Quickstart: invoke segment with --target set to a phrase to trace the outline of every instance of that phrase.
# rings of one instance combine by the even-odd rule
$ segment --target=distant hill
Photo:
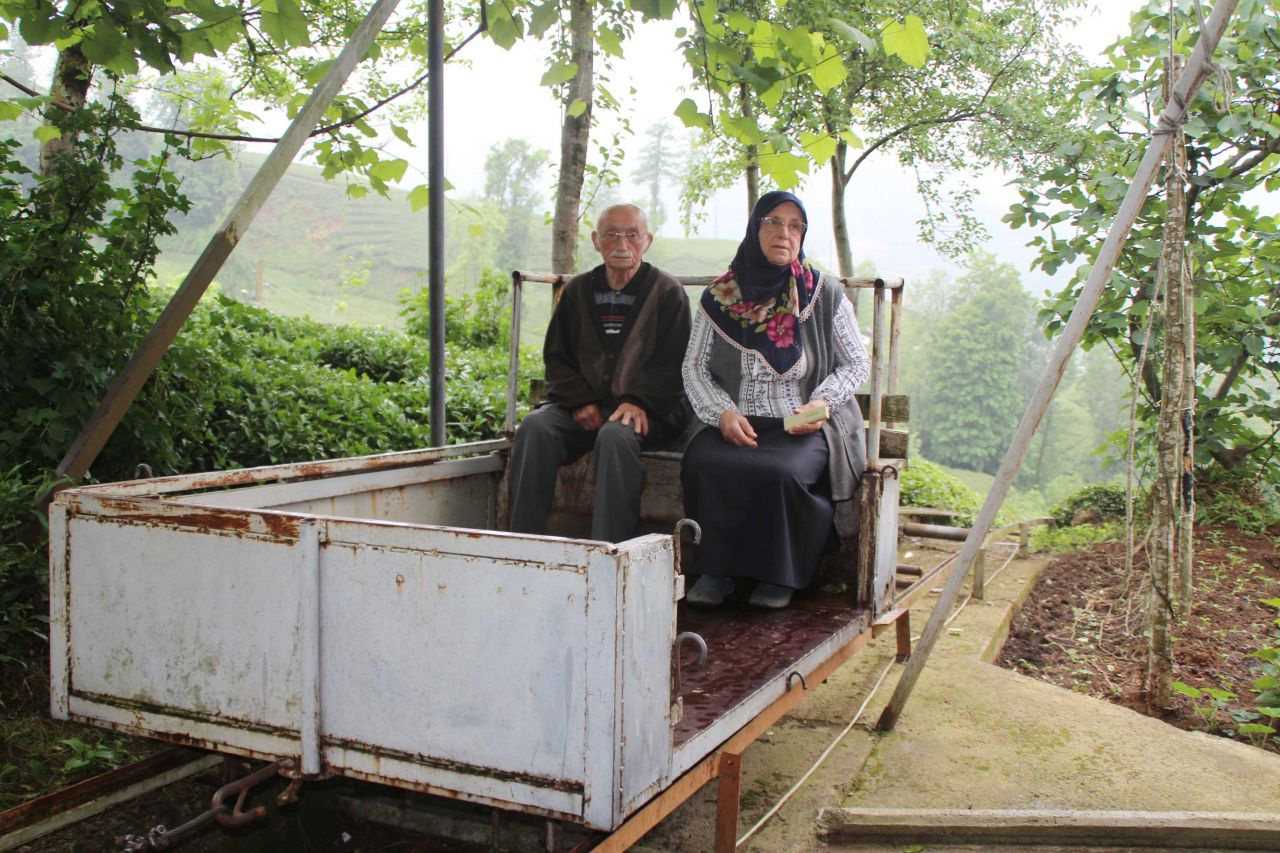
[[[287,171],[224,267],[215,283],[223,292],[250,303],[258,295],[263,306],[280,313],[328,321],[399,327],[399,291],[426,286],[428,211],[412,212],[403,192],[393,190],[388,199],[371,193],[358,199],[348,197],[344,180],[325,180],[316,167],[296,163]],[[186,274],[235,199],[252,178],[264,157],[242,153],[237,163],[216,163],[217,177],[189,176],[182,185],[193,201],[193,212],[181,223],[179,233],[163,241],[158,274],[163,282],[177,282]],[[459,294],[473,287],[484,265],[483,249],[497,238],[486,232],[480,203],[450,199],[446,224],[446,291]],[[694,275],[718,274],[725,269],[736,247],[732,240],[657,238],[647,259],[673,274]],[[550,227],[542,223],[533,243],[538,249],[522,268],[532,271],[550,268]],[[585,264],[598,263],[588,239],[580,246]],[[258,266],[262,265],[263,288],[257,295]]]

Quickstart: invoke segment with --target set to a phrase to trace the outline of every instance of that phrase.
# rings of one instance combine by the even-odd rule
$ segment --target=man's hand
[[[616,422],[620,421],[623,426],[631,426],[636,434],[647,437],[648,429],[647,412],[641,407],[629,402],[622,402],[615,410],[609,418],[610,422]]]
[[[596,431],[602,426],[604,422],[598,407],[595,403],[589,403],[572,411],[572,419],[583,429],[589,431]]]
[[[827,421],[825,419],[820,421],[797,425],[788,430],[789,434],[794,435],[804,435],[819,431]],[[820,399],[815,399],[795,409],[795,414],[820,405],[825,405],[825,401]]]
[[[727,410],[719,417],[719,428],[724,439],[732,445],[751,447],[757,447],[757,435],[746,417],[740,413],[733,410]]]

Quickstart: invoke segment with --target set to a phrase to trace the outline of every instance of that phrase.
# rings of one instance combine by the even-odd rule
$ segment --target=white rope
[[[806,771],[755,824],[736,840],[735,847],[742,845],[769,822],[822,765],[858,722],[896,662],[892,658],[882,671],[850,721]],[[1014,543],[1008,543],[1012,548],[1009,555],[997,570],[992,572],[988,580],[994,580],[1009,564],[1017,554],[1018,550]],[[972,598],[971,592],[954,610],[944,624],[949,625],[962,611]],[[913,643],[920,637],[912,637]]]

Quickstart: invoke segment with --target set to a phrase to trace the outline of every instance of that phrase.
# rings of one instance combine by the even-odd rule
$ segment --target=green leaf
[[[1243,723],[1236,728],[1238,732],[1244,734],[1274,734],[1277,730],[1269,725],[1258,723]]]
[[[42,144],[61,137],[61,132],[56,128],[50,125],[42,125],[35,128],[32,135]]]
[[[755,23],[751,30],[750,43],[757,60],[771,60],[778,56],[775,44],[775,39],[772,22],[767,21],[760,21]]]
[[[758,159],[761,171],[773,181],[779,189],[790,189],[799,185],[802,173],[807,175],[809,160],[787,152],[777,153],[761,154]]]
[[[428,207],[429,203],[429,190],[427,185],[423,184],[415,187],[408,193],[407,198],[412,211],[416,212]]]
[[[1180,681],[1176,681],[1170,685],[1172,690],[1177,693],[1187,696],[1194,699],[1201,695],[1201,690]]]
[[[727,135],[744,145],[759,145],[766,137],[755,120],[745,116],[740,116],[722,112],[720,116],[720,122]]]
[[[541,37],[559,18],[559,9],[556,0],[549,0],[541,5],[534,8],[530,18],[529,33],[536,37]]]
[[[47,17],[34,13],[19,19],[19,32],[25,42],[31,45],[39,45],[48,44],[65,33],[60,22],[52,17]]]
[[[691,98],[686,98],[674,109],[674,115],[681,120],[685,127],[711,129],[713,125],[710,116],[699,111],[695,102]]]
[[[632,0],[631,6],[633,10],[641,13],[644,21],[658,19],[668,20],[672,18],[677,7],[677,0]]]
[[[552,86],[564,83],[574,78],[578,71],[578,66],[576,62],[555,62],[549,67],[540,80],[540,84],[544,86]]]
[[[7,121],[16,119],[23,115],[25,111],[23,107],[19,104],[9,100],[4,100],[0,102],[0,121]]]
[[[413,141],[406,128],[398,124],[392,123],[390,129],[393,135],[402,142],[411,146],[414,145]]]
[[[519,19],[512,16],[509,7],[505,4],[494,4],[489,7],[488,14],[488,27],[486,31],[490,39],[496,44],[506,50],[510,50],[523,35],[523,24]]]
[[[582,99],[578,98],[573,101],[566,112],[567,116],[571,118],[577,118],[585,112],[588,104]]]
[[[349,183],[346,187],[346,194],[353,199],[359,199],[365,197],[369,191],[367,187],[361,184],[355,183]]]
[[[922,67],[929,54],[930,48],[922,20],[918,16],[908,15],[902,23],[888,19],[882,26],[881,38],[886,54],[898,56],[913,67]]]
[[[332,64],[333,60],[329,59],[318,63],[306,72],[304,79],[313,87],[317,86]]]
[[[828,134],[820,134],[802,130],[799,135],[801,144],[816,163],[825,164],[835,155],[837,144],[835,138]]]
[[[273,37],[282,44],[298,47],[305,47],[310,46],[311,40],[306,20],[295,0],[274,0],[276,8],[274,15],[274,21],[275,31],[268,30]],[[264,29],[267,29],[266,23],[267,13],[263,12]]]
[[[409,165],[407,160],[396,158],[398,159],[380,161],[369,169],[369,176],[387,182],[396,182],[402,179]]]
[[[845,142],[851,148],[859,148],[863,147],[863,141],[851,130],[843,130],[838,135],[839,139]]]
[[[809,75],[821,92],[826,93],[846,79],[847,72],[840,55],[833,47],[827,46],[820,61],[809,70]]]
[[[596,41],[604,52],[608,55],[620,58],[624,57],[624,53],[621,40],[616,32],[611,27],[603,26],[596,31]]]

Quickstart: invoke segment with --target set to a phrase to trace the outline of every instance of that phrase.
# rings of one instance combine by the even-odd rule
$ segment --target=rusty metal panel
[[[556,789],[582,784],[586,679],[583,657],[587,636],[587,548],[576,542],[540,543],[538,558],[512,559],[455,551],[456,536],[450,531],[418,530],[418,548],[408,550],[331,541],[325,550],[322,582],[325,659],[322,689],[326,739],[350,749],[413,757],[426,766],[414,781],[429,782],[431,766],[483,776],[513,776]]]
[[[362,497],[370,494],[434,483],[450,484],[475,479],[483,480],[499,476],[503,470],[503,458],[495,453],[404,467],[347,474],[337,477],[314,478],[287,482],[272,482],[175,496],[174,499],[185,503],[252,508],[270,507],[292,511],[308,511],[309,507],[333,507],[345,497]],[[358,517],[378,517],[366,512],[354,513]]]
[[[140,520],[73,517],[69,521],[70,695],[128,708],[228,726],[271,731],[296,729],[301,711],[298,663],[298,550],[296,540],[211,529],[197,533]]]
[[[67,512],[65,506],[55,504],[50,506],[48,513],[50,621],[49,630],[50,660],[50,712],[54,719],[68,719],[69,682],[68,659],[70,643],[67,601],[69,586],[67,552],[69,542],[67,535]]]
[[[216,494],[219,501],[249,503],[290,494],[272,487],[250,487],[240,499],[223,492],[178,497],[119,496],[102,487],[63,492],[52,510],[53,650],[65,649],[66,686],[54,685],[54,713],[118,729],[260,758],[313,754],[328,769],[345,775],[612,828],[669,776],[669,650],[675,623],[672,545],[667,536],[646,536],[621,545],[387,520],[347,518],[190,502]],[[333,477],[306,487],[321,502],[322,484],[344,501],[368,493],[379,516],[389,503],[373,485],[405,482],[403,473],[383,472],[357,490]],[[429,481],[443,486],[493,481],[485,471],[474,477]],[[437,500],[431,515],[448,514],[449,500]]]
[[[617,823],[668,783],[673,737],[671,681],[671,652],[676,636],[675,582],[671,568],[674,561],[671,536],[652,535],[629,541],[620,566],[623,579],[621,610],[623,631],[618,639],[620,667],[618,691],[621,701],[620,761],[618,787],[620,797],[613,814]]]

